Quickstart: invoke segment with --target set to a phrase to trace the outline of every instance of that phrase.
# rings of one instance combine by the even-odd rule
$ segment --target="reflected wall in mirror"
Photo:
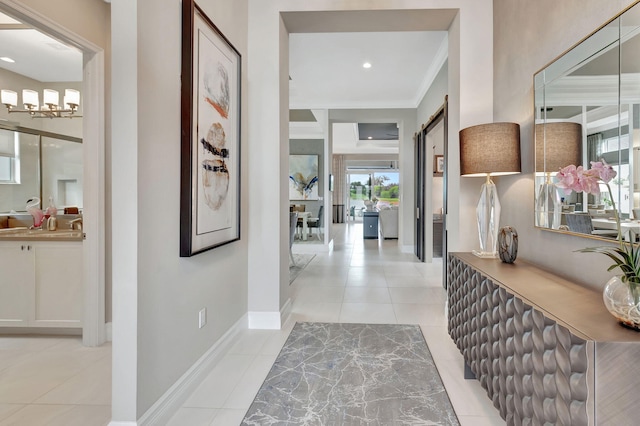
[[[82,210],[83,202],[83,156],[81,139],[32,129],[20,128],[11,129],[0,127],[0,213],[21,212],[26,211],[26,201],[36,196],[42,200],[41,208],[48,208],[48,201],[51,196],[57,209],[67,207],[77,207]]]
[[[543,229],[607,239],[616,238],[616,225],[613,212],[614,204],[628,228],[635,228],[640,235],[640,216],[633,215],[634,210],[640,214],[640,4],[636,4],[623,12],[563,55],[534,75],[535,137],[535,225]],[[603,183],[599,195],[576,193],[567,194],[556,187],[556,175],[560,168],[573,164],[588,169],[591,161],[602,161],[611,165],[618,174],[610,183],[612,197]]]

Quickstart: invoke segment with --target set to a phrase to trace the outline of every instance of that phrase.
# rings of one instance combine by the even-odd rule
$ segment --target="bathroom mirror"
[[[48,208],[49,196],[53,198],[55,206],[59,209],[72,206],[82,209],[83,203],[83,162],[82,139],[29,128],[4,126],[0,124],[0,214],[12,212],[25,212],[27,200],[33,197],[41,198],[41,208]]]
[[[615,239],[617,234],[613,206],[618,210],[627,227],[640,234],[640,9],[640,3],[626,10],[534,75],[535,159],[535,226],[545,230],[575,234],[592,238]],[[605,185],[601,185],[601,194],[574,193],[568,195],[556,186],[558,169],[572,164],[590,168],[590,161],[605,161],[617,171],[617,177],[610,182],[611,195]]]

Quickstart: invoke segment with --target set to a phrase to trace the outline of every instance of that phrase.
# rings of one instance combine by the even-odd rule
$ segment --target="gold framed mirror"
[[[534,75],[535,164],[534,223],[540,229],[583,236],[591,238],[615,239],[617,235],[613,206],[617,209],[626,227],[640,233],[640,52],[640,4],[636,3],[608,22]],[[602,185],[600,194],[568,193],[557,187],[557,172],[563,167],[574,165],[589,169],[591,161],[603,161],[612,166],[618,175],[610,183],[611,193]]]

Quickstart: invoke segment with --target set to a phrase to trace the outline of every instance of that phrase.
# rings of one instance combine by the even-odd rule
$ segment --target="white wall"
[[[445,97],[448,93],[448,61],[446,61],[436,75],[431,85],[420,102],[417,109],[417,126],[416,131],[419,131],[421,125],[427,123],[432,115],[444,104]]]
[[[112,0],[112,16],[114,32],[113,79],[114,120],[113,169],[119,172],[113,175],[114,331],[113,421],[134,421],[142,415],[247,311],[247,217],[248,157],[250,153],[246,148],[246,126],[242,130],[242,195],[241,240],[188,258],[179,258],[180,174],[181,4],[176,1],[137,0]],[[242,101],[242,123],[247,123],[247,2],[235,0],[211,1],[197,2],[221,31],[239,51],[243,58]],[[198,311],[207,307],[208,324],[198,329]]]
[[[577,237],[546,232],[534,228],[533,200],[534,196],[533,171],[534,152],[533,139],[533,74],[633,2],[629,0],[613,0],[605,2],[598,0],[567,0],[560,2],[553,0],[544,0],[532,2],[505,0],[494,0],[495,36],[494,115],[495,121],[510,121],[520,123],[521,129],[522,175],[500,177],[496,182],[502,206],[501,225],[513,225],[519,233],[519,258],[531,261],[570,279],[600,290],[611,275],[606,270],[611,262],[603,256],[573,252],[578,249],[594,245],[593,241]]]

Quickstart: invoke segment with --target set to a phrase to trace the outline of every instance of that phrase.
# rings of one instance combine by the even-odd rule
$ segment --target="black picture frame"
[[[240,204],[241,92],[241,55],[196,3],[192,0],[182,0],[182,75],[181,98],[181,190],[180,213],[180,257],[189,257],[240,239]]]

